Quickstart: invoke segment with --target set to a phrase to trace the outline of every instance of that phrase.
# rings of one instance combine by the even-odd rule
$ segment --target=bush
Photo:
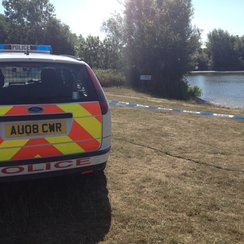
[[[126,79],[123,73],[119,71],[111,69],[104,70],[102,69],[94,69],[94,71],[102,86],[103,87],[121,86],[125,86],[126,84]]]
[[[202,92],[200,88],[197,86],[192,86],[188,84],[188,88],[187,91],[189,98],[193,98],[201,96]]]

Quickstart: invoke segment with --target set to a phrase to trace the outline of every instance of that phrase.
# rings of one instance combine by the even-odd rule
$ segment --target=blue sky
[[[227,30],[230,34],[235,35],[244,36],[244,0],[192,0],[194,11],[194,15],[192,23],[202,30],[202,38],[205,42],[207,38],[207,33],[215,28],[220,28],[224,30]]]
[[[117,0],[48,0],[55,6],[57,18],[61,19],[63,23],[68,24],[73,32],[87,36],[88,34],[97,35],[102,35],[100,29],[103,21],[107,19],[112,13],[121,11],[121,6]],[[244,21],[244,0],[192,0],[194,11],[194,16],[192,20],[193,25],[194,25],[202,30],[202,38],[205,42],[207,38],[207,33],[215,28],[220,28],[226,30],[231,34],[240,36],[244,35],[244,29],[243,25]],[[0,12],[4,12],[1,6]]]

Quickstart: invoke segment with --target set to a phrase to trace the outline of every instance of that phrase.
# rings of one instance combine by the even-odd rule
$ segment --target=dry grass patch
[[[244,141],[244,128],[243,121],[227,119],[205,117],[186,114],[181,114],[143,109],[118,107],[112,107],[113,129],[113,148],[107,171],[109,193],[112,209],[112,226],[104,241],[109,243],[114,241],[118,243],[241,243],[244,239],[243,226],[244,212],[244,155],[243,151]],[[199,105],[205,108],[213,109],[217,112],[222,112],[225,108],[212,107],[208,105]],[[146,99],[142,104],[147,104]],[[139,94],[143,98],[145,94]],[[120,100],[127,101],[125,98]]]

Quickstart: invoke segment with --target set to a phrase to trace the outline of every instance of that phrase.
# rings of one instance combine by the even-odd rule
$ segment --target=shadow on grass
[[[96,243],[103,240],[109,230],[111,222],[111,208],[108,197],[106,176],[102,173],[98,173],[88,176],[70,176],[21,182],[3,183],[0,184],[0,243],[26,243],[30,244],[35,243],[92,243]]]

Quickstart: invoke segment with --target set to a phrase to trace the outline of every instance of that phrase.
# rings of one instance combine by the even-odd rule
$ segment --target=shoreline
[[[216,107],[230,109],[239,110],[243,110],[244,108],[240,107],[233,107],[217,103],[211,102],[208,101],[198,97],[194,98],[193,101],[194,101],[198,104],[202,104],[215,106]]]
[[[194,74],[192,75],[197,74],[244,74],[244,71],[190,71],[189,74]]]
[[[215,105],[215,104],[201,98],[197,97],[196,97],[192,100],[194,101],[198,104],[204,104],[211,105]]]

